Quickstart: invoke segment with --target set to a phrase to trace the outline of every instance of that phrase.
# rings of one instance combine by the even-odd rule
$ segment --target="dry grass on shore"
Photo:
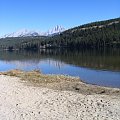
[[[11,71],[0,73],[1,74],[9,76],[19,77],[21,80],[25,82],[25,84],[29,85],[33,85],[37,87],[45,87],[56,90],[71,91],[77,92],[83,94],[94,94],[111,95],[120,96],[120,89],[114,88],[101,87],[99,86],[87,84],[83,82],[78,78],[77,77],[73,77],[61,75],[46,75],[41,73],[40,71],[36,70],[27,72],[19,70],[11,70]]]

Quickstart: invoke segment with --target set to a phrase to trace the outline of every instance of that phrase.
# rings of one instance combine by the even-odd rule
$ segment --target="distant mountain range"
[[[54,35],[59,34],[64,31],[65,31],[65,28],[61,26],[58,25],[56,26],[52,29],[51,29],[46,32],[33,31],[25,29],[21,30],[8,34],[5,35],[0,38],[14,37],[27,37],[40,36],[50,36]]]
[[[33,31],[24,30],[20,31],[7,35],[4,36],[4,38],[0,39],[0,49],[9,50],[22,50],[20,49],[27,50],[36,50],[48,48],[61,48],[80,49],[92,49],[90,48],[94,49],[113,48],[120,48],[120,18],[114,18],[116,19],[111,19],[107,20],[94,22],[86,24],[79,26],[66,30],[62,27],[61,26],[57,26],[54,28],[44,33]]]

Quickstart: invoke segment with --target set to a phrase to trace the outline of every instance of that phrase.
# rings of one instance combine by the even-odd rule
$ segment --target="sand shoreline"
[[[24,76],[25,79],[21,79],[18,74],[19,73],[18,71],[17,75],[17,78],[13,73],[12,76],[5,73],[1,73],[0,76],[0,119],[3,120],[8,120],[6,119],[15,120],[94,120],[119,120],[120,118],[120,89],[112,88],[107,88],[90,85],[80,82],[77,81],[78,77],[75,82],[76,84],[73,85],[74,81],[74,79],[69,77],[69,78],[61,76],[59,76],[55,77],[56,82],[53,80],[52,81],[48,83],[47,79],[48,81],[49,76],[43,75],[38,76],[43,78],[46,81],[39,85],[37,80],[37,83],[33,84],[33,79],[29,83],[26,79],[27,75]],[[54,79],[54,77],[52,77],[49,79]],[[91,91],[88,93],[86,92]],[[63,82],[61,80],[62,78]]]

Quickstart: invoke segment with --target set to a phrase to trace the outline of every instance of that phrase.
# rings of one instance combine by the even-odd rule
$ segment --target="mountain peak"
[[[64,31],[65,31],[65,28],[59,25],[55,26],[53,29],[46,31],[48,32],[39,32],[34,30],[22,29],[18,31],[8,34],[5,35],[0,38],[13,37],[22,37],[35,36],[49,36],[57,34],[59,34]]]
[[[65,28],[59,25],[56,25],[53,29],[49,30],[48,30],[47,34],[50,35],[59,34],[64,31],[65,31]]]

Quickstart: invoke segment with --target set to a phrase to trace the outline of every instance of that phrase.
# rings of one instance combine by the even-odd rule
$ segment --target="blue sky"
[[[109,19],[113,18],[120,17],[120,0],[0,0],[0,36],[9,33],[25,28],[32,30],[37,30],[46,31],[51,28],[52,28],[57,25],[61,25],[65,27],[66,29],[69,28],[81,25],[82,24],[91,22],[96,21]]]

